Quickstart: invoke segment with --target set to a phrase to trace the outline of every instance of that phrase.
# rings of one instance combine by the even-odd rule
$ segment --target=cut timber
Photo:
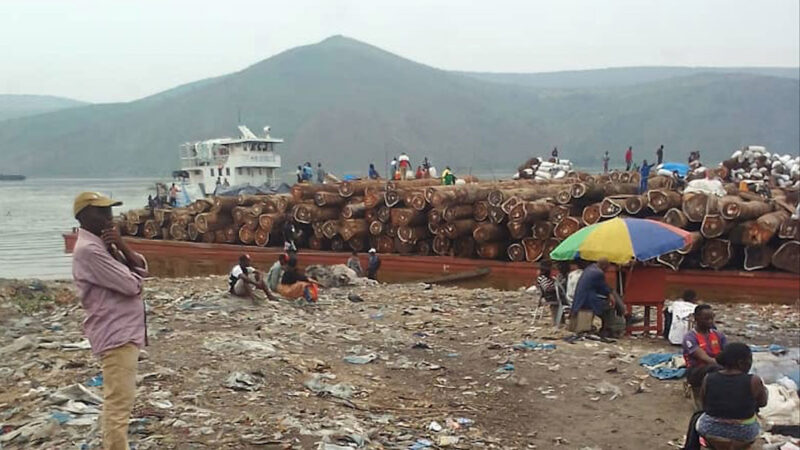
[[[270,236],[270,230],[259,227],[255,231],[255,236],[254,240],[255,244],[261,247],[266,247],[269,242]],[[312,236],[309,240],[310,243],[314,237]],[[320,238],[315,238],[318,239]]]
[[[404,196],[404,191],[392,190],[388,190],[384,192],[384,201],[386,205],[391,208],[397,206],[402,200]]]
[[[612,218],[618,216],[623,210],[624,199],[614,199],[607,196],[602,202],[600,208],[600,213],[602,218]]]
[[[404,199],[405,204],[417,210],[421,211],[426,209],[428,205],[424,195],[424,191],[420,190],[411,190],[407,191]]]
[[[368,241],[365,237],[361,236],[359,237],[355,237],[347,241],[347,246],[353,251],[358,252],[362,252],[368,249],[368,245],[369,245]]]
[[[286,216],[282,213],[266,213],[260,215],[258,219],[260,227],[266,230],[273,230],[280,226],[284,223]]]
[[[462,258],[473,258],[476,253],[476,243],[471,236],[467,236],[459,239],[452,242],[452,252],[454,256]]]
[[[511,238],[519,240],[530,235],[531,231],[531,225],[523,222],[511,221],[507,223],[507,227]]]
[[[604,196],[604,190],[602,186],[592,183],[581,182],[579,183],[574,183],[571,187],[571,198],[594,202],[601,201]]]
[[[127,212],[126,215],[128,222],[136,224],[144,223],[148,219],[152,217],[152,212],[148,209],[135,209]]]
[[[544,220],[548,218],[554,206],[553,204],[545,200],[539,200],[537,201],[526,201],[516,204],[508,213],[510,220],[527,223],[531,223],[537,220]]]
[[[744,235],[742,238],[744,244],[750,246],[757,246],[764,245],[772,239],[777,233],[782,223],[790,218],[790,214],[786,211],[781,209],[761,216],[754,221],[747,222],[747,224]]]
[[[440,234],[444,224],[440,223],[428,222],[427,226],[429,231],[432,235]]]
[[[432,241],[429,239],[419,240],[416,244],[416,253],[421,256],[431,256],[433,252],[432,249]]]
[[[486,200],[491,191],[490,188],[475,184],[468,184],[466,185],[457,185],[455,190],[442,191],[438,190],[434,192],[430,199],[430,204],[436,208],[442,208],[454,204],[471,204],[477,201]]]
[[[390,223],[391,224],[387,224],[384,228],[384,233],[389,236],[393,238],[397,237],[397,232],[398,226],[395,225]]]
[[[624,208],[626,213],[632,216],[637,215],[644,211],[647,205],[648,199],[647,195],[636,195],[625,199]]]
[[[532,228],[532,232],[531,236],[535,239],[539,239],[543,240],[553,236],[553,231],[556,225],[551,222],[538,221],[533,224]]]
[[[324,222],[312,222],[311,226],[312,226],[313,235],[319,239],[325,238],[323,228]]]
[[[384,192],[375,192],[365,193],[364,198],[364,202],[367,208],[376,208],[381,206],[384,202]]]
[[[377,237],[376,247],[376,251],[380,253],[392,253],[394,249],[394,240],[389,236],[383,235]]]
[[[345,241],[339,236],[337,236],[330,240],[331,251],[340,252],[344,250],[345,245]]]
[[[571,191],[571,187],[565,187],[560,190],[555,196],[556,202],[562,205],[569,204],[572,200]]]
[[[690,234],[690,239],[688,243],[681,249],[676,252],[681,253],[679,254],[686,255],[698,251],[702,246],[704,239],[700,231],[693,231],[688,234]]]
[[[767,244],[762,246],[752,247],[745,247],[744,269],[747,271],[751,271],[763,269],[770,267],[775,249]]]
[[[480,201],[475,203],[473,211],[473,218],[477,221],[482,222],[488,220],[489,214],[489,206],[488,202],[484,201]]]
[[[550,254],[561,242],[561,240],[556,238],[548,238],[544,243],[543,253],[542,254],[542,258],[546,260],[550,260]]]
[[[377,220],[371,222],[369,227],[369,231],[371,235],[378,236],[382,234],[383,232],[384,226],[383,222],[381,222]]]
[[[477,243],[476,248],[476,252],[480,258],[487,259],[498,259],[503,252],[504,247],[501,242],[485,242],[481,243]]]
[[[548,218],[549,221],[555,224],[561,221],[565,217],[569,216],[570,212],[570,207],[566,205],[556,205],[549,211]]]
[[[201,237],[202,242],[207,243],[213,243],[217,240],[215,239],[216,235],[215,232],[206,232],[208,233],[203,233]]]
[[[426,214],[412,208],[392,208],[390,214],[392,224],[398,226],[415,226],[424,224],[426,220]]]
[[[800,221],[791,218],[784,221],[781,225],[778,234],[778,238],[785,239],[796,240],[800,239]]]
[[[344,181],[338,184],[338,194],[342,197],[347,198],[356,195],[364,195],[368,187],[374,187],[378,188],[384,186],[383,182],[372,180],[354,180],[350,181]]]
[[[322,191],[314,193],[314,201],[316,205],[320,207],[331,206],[338,206],[343,205],[348,202],[348,198],[342,196],[335,192]]]
[[[211,212],[198,214],[194,220],[198,230],[198,232],[203,233],[220,230],[226,228],[232,224],[232,218],[230,214],[224,213],[218,210],[212,210]]]
[[[444,221],[453,221],[461,219],[472,218],[473,216],[473,205],[465,205],[450,205],[444,208],[442,212],[442,217]]]
[[[621,182],[619,183],[607,183],[602,186],[604,191],[604,197],[622,195],[635,195],[639,193],[638,191],[639,187],[638,184],[632,183]]]
[[[399,238],[394,238],[394,247],[397,252],[403,255],[410,254],[414,252],[415,248],[415,244],[413,243],[401,241]]]
[[[507,247],[507,251],[508,259],[515,262],[521,262],[525,260],[525,249],[521,243],[515,243],[517,242],[511,244]]]
[[[737,220],[741,221],[755,219],[774,210],[773,205],[769,203],[761,201],[745,201],[739,196],[724,196],[720,201],[720,214],[725,218],[729,220]]]
[[[367,208],[364,212],[363,217],[369,223],[373,221],[377,220],[377,212],[375,209],[371,209]]]
[[[402,226],[398,228],[397,235],[400,240],[404,242],[411,243],[415,243],[422,239],[429,237],[429,234],[427,226],[424,225],[420,226],[412,227],[406,226]]]
[[[170,227],[170,234],[173,240],[188,240],[187,226],[183,224],[179,223],[173,223]]]
[[[245,227],[252,231],[259,227],[259,220],[258,216],[249,214],[244,216],[244,222],[240,226]],[[192,226],[192,223],[187,224]]]
[[[382,222],[387,224],[390,220],[391,216],[391,210],[390,208],[386,206],[381,206],[377,211],[377,219]]]
[[[340,230],[341,226],[339,220],[328,220],[322,223],[321,230],[324,237],[328,239],[331,239],[340,234]]]
[[[562,219],[556,226],[553,233],[555,237],[560,239],[564,239],[571,235],[577,231],[581,228],[581,223],[579,219],[575,217],[567,216]]]
[[[369,224],[363,219],[347,219],[340,221],[340,227],[339,234],[345,241],[349,241],[355,238],[363,238],[367,236],[369,232]]]
[[[338,194],[338,186],[335,184],[309,184],[303,183],[293,185],[291,189],[291,194],[295,202],[300,202],[304,200],[309,200],[314,198],[314,194],[321,191],[336,193]]]
[[[496,224],[484,223],[477,226],[472,233],[473,237],[478,244],[495,241],[500,241],[508,238],[508,232],[507,228]],[[499,252],[494,256],[499,255]]]
[[[586,225],[590,225],[596,223],[600,220],[601,216],[601,203],[595,203],[584,207],[582,214],[582,220]]]
[[[255,234],[254,230],[252,230],[246,227],[241,227],[238,232],[238,236],[240,241],[244,244],[253,244],[255,239]]]
[[[733,249],[730,241],[723,239],[714,239],[704,242],[701,253],[701,262],[703,266],[717,270],[721,269],[729,263],[733,255]]]
[[[772,265],[782,270],[794,273],[800,273],[800,241],[787,241],[782,244],[775,252],[772,257]]]
[[[682,264],[685,257],[684,255],[678,252],[671,252],[661,255],[656,258],[658,262],[668,267],[674,271],[679,270],[681,264]]]
[[[342,219],[351,219],[360,218],[364,217],[367,209],[365,203],[361,202],[359,203],[351,203],[346,205],[342,208],[341,215]]]
[[[544,248],[545,239],[524,238],[521,242],[525,250],[525,259],[529,262],[535,262],[541,259]]]
[[[327,243],[325,238],[321,238],[316,236],[311,236],[309,239],[309,248],[313,250],[324,250],[325,244]]]
[[[257,195],[239,194],[237,197],[237,201],[238,205],[243,206],[251,206],[257,204],[266,202],[271,197],[268,195]],[[197,212],[203,212],[202,210]]]
[[[333,207],[329,207],[321,208],[313,204],[306,203],[303,203],[295,205],[293,216],[295,221],[305,225],[315,221],[319,221],[330,220],[338,218],[340,213],[339,208]]]
[[[450,239],[457,239],[464,236],[471,236],[474,229],[478,223],[471,219],[463,219],[443,224],[441,229],[445,236]]]
[[[505,222],[507,218],[507,214],[503,211],[501,207],[489,207],[489,222],[496,224],[501,224]]]
[[[234,207],[238,206],[238,197],[225,197],[217,196],[213,198],[214,205],[213,209],[223,213],[227,213],[233,209]]]
[[[681,209],[673,208],[668,210],[663,219],[665,223],[683,229],[687,228],[689,224],[689,220],[688,219]]]
[[[687,218],[690,222],[701,223],[706,214],[716,214],[718,210],[718,196],[698,192],[694,193],[685,194],[683,198],[682,209]]]
[[[434,224],[438,225],[444,221],[443,216],[443,210],[432,208],[427,213],[427,218],[428,224]]]
[[[734,226],[736,222],[728,221],[719,214],[707,214],[704,218],[700,230],[704,238],[709,239],[717,238],[729,232]]]
[[[433,250],[435,254],[442,256],[446,256],[450,253],[452,241],[446,237],[442,235],[436,235],[433,240]]]
[[[154,219],[150,219],[145,221],[143,229],[143,237],[150,239],[155,239],[161,237],[161,228]],[[196,226],[195,231],[196,233]]]
[[[648,202],[647,203],[649,207],[654,213],[659,214],[667,211],[672,208],[676,208],[682,206],[682,197],[680,193],[669,190],[649,190],[646,194],[648,198]]]

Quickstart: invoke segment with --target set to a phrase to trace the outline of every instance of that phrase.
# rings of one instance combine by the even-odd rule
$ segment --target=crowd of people
[[[427,157],[424,157],[421,163],[414,170],[410,157],[404,151],[389,163],[389,179],[396,180],[402,180],[440,178],[443,185],[450,185],[455,184],[457,178],[448,165],[440,174]],[[296,174],[297,183],[325,183],[328,175],[320,162],[317,163],[316,172],[309,161],[304,164],[297,167]],[[373,180],[381,180],[380,174],[373,163],[369,163],[367,178]]]

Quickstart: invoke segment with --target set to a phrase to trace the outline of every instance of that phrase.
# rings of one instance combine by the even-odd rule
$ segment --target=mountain
[[[657,67],[626,67],[586,70],[531,73],[457,72],[462,74],[474,77],[482,80],[540,88],[573,89],[605,87],[615,87],[654,82],[667,80],[672,78],[710,74],[741,74],[760,75],[800,80],[800,67],[731,67],[727,68],[713,67]]]
[[[393,155],[405,150],[414,158],[430,157],[440,166],[447,164],[461,171],[508,173],[528,156],[546,154],[556,144],[563,155],[582,165],[597,165],[604,149],[620,160],[624,148],[632,144],[637,158],[651,156],[658,145],[665,144],[667,157],[683,160],[690,150],[701,149],[705,160],[719,160],[742,145],[759,143],[775,151],[797,153],[800,139],[798,83],[796,79],[741,73],[701,73],[624,86],[605,86],[577,89],[549,88],[489,81],[416,63],[359,41],[337,36],[312,45],[291,49],[238,72],[189,84],[130,103],[89,105],[46,114],[0,122],[0,145],[10,165],[22,173],[43,176],[122,176],[167,174],[178,166],[178,147],[182,142],[234,135],[239,120],[256,131],[269,124],[274,136],[285,138],[286,144],[279,147],[286,172],[305,161],[320,161],[335,173],[364,173],[370,161],[381,167]]]
[[[87,103],[76,100],[61,97],[37,95],[6,95],[0,94],[0,121],[8,119],[40,114],[78,106],[84,105]]]

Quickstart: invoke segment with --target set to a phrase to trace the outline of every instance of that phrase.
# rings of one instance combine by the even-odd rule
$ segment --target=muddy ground
[[[658,449],[677,448],[684,436],[692,405],[684,395],[683,381],[658,381],[638,365],[638,357],[651,352],[679,352],[662,339],[635,337],[604,343],[593,340],[563,341],[570,333],[552,330],[548,311],[534,324],[535,303],[527,293],[408,284],[324,289],[318,305],[308,306],[285,301],[252,305],[249,301],[228,296],[225,276],[148,280],[146,290],[150,344],[140,365],[140,380],[131,431],[136,448],[348,448],[471,448]],[[95,411],[63,414],[52,393],[76,384],[88,385],[101,369],[81,340],[82,311],[68,282],[5,281],[0,283],[0,424],[0,448],[91,448],[98,443]],[[800,336],[797,306],[717,305],[719,327],[734,341],[762,344],[796,345]],[[555,349],[517,349],[525,341],[555,345]],[[15,439],[2,441],[17,430]]]

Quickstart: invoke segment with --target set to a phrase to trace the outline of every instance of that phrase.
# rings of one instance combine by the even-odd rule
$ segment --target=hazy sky
[[[378,0],[208,1],[132,0],[1,0],[0,11],[0,92],[59,95],[95,102],[128,101],[188,82],[236,71],[291,47],[313,43],[338,33],[372,44],[420,62],[444,69],[507,72],[530,72],[640,65],[767,66],[798,66],[800,62],[799,0],[494,0],[490,1]]]

